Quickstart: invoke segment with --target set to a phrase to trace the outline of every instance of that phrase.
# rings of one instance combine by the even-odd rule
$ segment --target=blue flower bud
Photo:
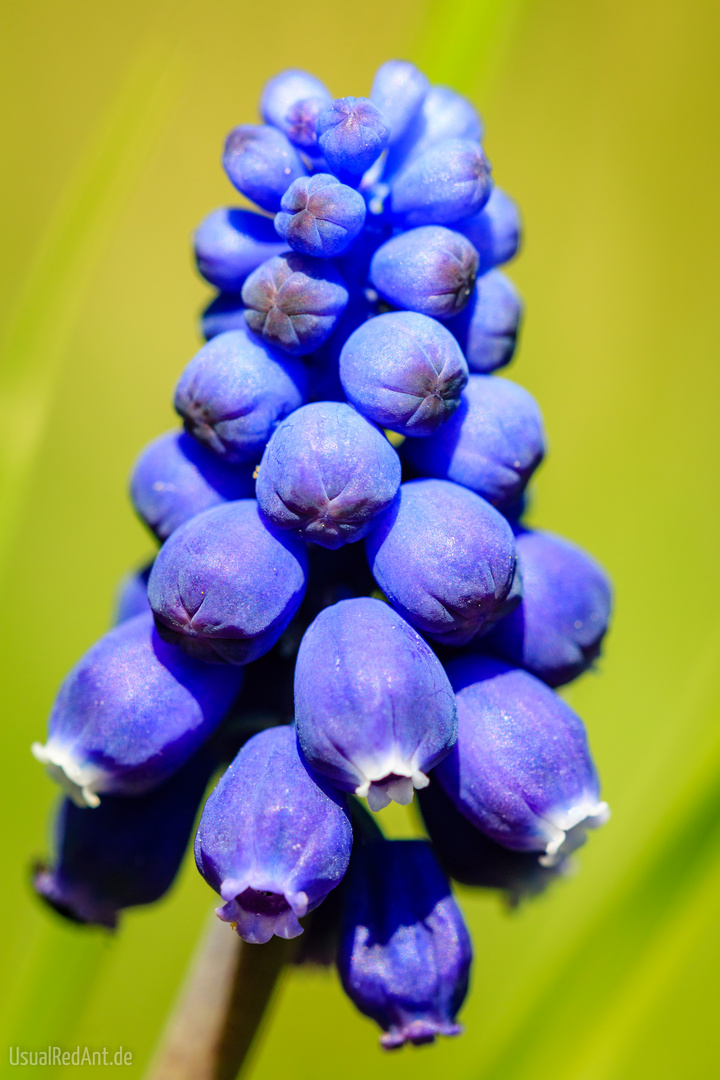
[[[242,290],[242,300],[246,307],[245,318],[252,331],[270,344],[296,355],[308,354],[321,345],[330,335],[347,304],[349,293],[338,272],[328,261],[292,253],[266,261],[249,276]]]
[[[415,1044],[431,1043],[438,1035],[457,1036],[463,1029],[454,1021],[467,993],[472,954],[470,937],[449,886],[428,842],[415,840],[381,840],[363,844],[355,849],[347,885],[338,966],[344,989],[356,1006],[386,1031],[379,1041],[387,1049],[394,1049],[407,1042]]]
[[[254,499],[243,499],[209,509],[177,528],[158,553],[149,579],[148,594],[158,630],[164,639],[180,646],[188,655],[207,661],[224,661],[231,664],[247,664],[270,650],[297,611],[306,589],[307,559],[303,545],[290,536],[276,532],[263,521]]]
[[[304,403],[307,387],[307,375],[302,363],[275,350],[246,328],[221,334],[202,348],[186,367],[177,385],[174,404],[189,433],[230,462],[258,461],[270,435],[280,420]]]
[[[454,227],[468,237],[478,252],[480,260],[480,273],[484,274],[491,269],[510,260],[517,254],[521,237],[521,222],[519,210],[516,203],[501,189],[494,187],[485,205],[481,211],[470,217],[456,222]]]
[[[309,178],[301,178],[294,182],[282,198],[281,212],[276,215],[274,224],[277,232],[297,253],[320,258],[335,258],[351,245],[363,227],[366,211],[364,199],[355,189],[342,184],[330,173],[318,173]]]
[[[509,906],[515,907],[523,900],[540,894],[558,878],[569,873],[572,867],[567,858],[562,857],[552,866],[541,865],[536,852],[513,851],[490,839],[457,810],[439,783],[433,783],[418,794],[423,821],[441,866],[448,876],[463,885],[503,891]]]
[[[460,394],[468,378],[467,366],[456,340],[442,324],[424,315],[412,312],[391,312],[366,321],[349,337],[342,350],[340,358],[340,378],[347,398],[358,410],[375,423],[405,435],[429,436],[452,415],[460,403]]]
[[[190,757],[222,719],[240,688],[242,673],[233,667],[212,667],[188,657],[161,640],[154,628],[151,614],[143,614],[122,623],[104,635],[73,668],[63,682],[50,715],[47,744],[33,744],[32,753],[66,789],[77,805],[98,806],[98,794],[138,795],[150,790],[174,773]]]
[[[230,180],[241,193],[265,210],[274,213],[279,210],[282,196],[293,181],[307,172],[296,150],[282,132],[271,126],[246,124],[237,127],[231,131],[226,140],[223,157],[223,166]]]
[[[238,330],[247,331],[247,325],[244,313],[245,309],[240,295],[236,293],[218,293],[202,312],[200,323],[200,332],[207,342],[222,333]]]
[[[317,122],[317,132],[319,145],[330,169],[339,179],[351,184],[356,183],[381,154],[388,143],[389,130],[382,115],[373,103],[367,98],[346,97],[334,101],[322,112]]]
[[[395,498],[401,479],[400,459],[382,432],[345,403],[319,402],[302,407],[284,421],[276,430],[267,446],[259,468],[257,486],[258,504],[264,515],[278,528],[290,531],[296,536],[332,549],[362,539],[372,527],[374,520]]]
[[[457,339],[466,357],[469,369],[485,375],[508,364],[514,355],[523,311],[522,301],[516,288],[506,276],[497,270],[492,270],[476,280],[475,287],[465,308],[459,315],[447,320],[446,325]]]
[[[477,253],[468,240],[459,233],[440,226],[425,226],[402,233],[387,241],[375,252],[370,265],[370,280],[381,296],[395,306],[443,319],[456,315],[465,307],[473,291],[478,263]]]
[[[517,502],[544,455],[545,443],[542,419],[537,403],[527,390],[515,383],[488,375],[472,374],[463,392],[460,407],[436,433],[427,439],[405,441],[403,454],[421,475],[450,480],[469,488],[501,510]]]
[[[287,244],[278,239],[271,220],[259,214],[235,208],[221,208],[208,215],[198,227],[194,235],[194,248],[198,271],[209,282],[222,291],[239,292],[247,276],[267,259],[287,250]]]
[[[245,744],[207,801],[196,836],[195,857],[200,873],[226,903],[216,911],[221,920],[232,923],[240,937],[249,943],[264,943],[272,937],[294,938],[303,932],[298,920],[318,905],[343,878],[348,865],[353,837],[344,797],[308,770],[298,753],[295,729],[285,726],[264,730]]]
[[[518,562],[523,577],[523,599],[518,608],[491,631],[482,646],[510,663],[525,668],[551,686],[559,686],[575,678],[587,669],[599,655],[611,614],[612,596],[610,581],[601,566],[584,551],[573,543],[550,533],[521,530],[515,534]]]
[[[254,497],[253,466],[231,465],[190,436],[182,432],[171,431],[157,438],[146,447],[137,460],[132,473],[130,487],[131,498],[136,512],[158,539],[162,542],[180,525],[202,511],[227,501]]]
[[[432,650],[400,616],[380,600],[364,597],[342,601],[321,611],[302,638],[295,669],[295,708],[299,743],[310,766],[342,789],[367,798],[371,810],[378,810],[394,801],[408,805],[415,789],[428,785],[427,772],[448,752],[455,739],[455,705],[446,675]]]
[[[147,594],[147,585],[152,565],[152,561],[139,570],[126,574],[121,580],[117,589],[113,625],[117,625],[140,614],[151,611]]]
[[[492,189],[491,167],[479,143],[468,139],[446,139],[432,146],[411,160],[397,175],[391,185],[389,207],[394,219],[405,227],[453,223],[476,213],[486,204]]]
[[[454,660],[446,668],[456,693],[458,713],[458,741],[452,752],[439,767],[436,776],[457,808],[476,826],[497,842],[513,850],[544,852],[543,862],[550,866],[562,856],[567,832],[577,830],[571,840],[577,847],[577,833],[603,824],[609,816],[608,806],[599,799],[599,782],[590,754],[583,722],[563,700],[530,673],[488,658],[473,656]]]
[[[419,113],[430,87],[427,77],[411,62],[399,60],[389,60],[378,69],[374,79],[370,96],[372,101],[381,113],[389,129],[389,146],[394,145],[402,139]]]
[[[154,903],[169,890],[179,870],[208,781],[216,765],[216,755],[202,749],[168,780],[150,793],[132,798],[107,795],[95,810],[79,809],[69,798],[62,801],[54,826],[54,857],[51,864],[37,866],[33,878],[34,889],[44,900],[65,917],[77,922],[116,928],[120,911],[129,907]]]
[[[489,622],[505,614],[515,578],[515,548],[512,530],[503,516],[488,503],[466,488],[444,480],[416,480],[401,485],[399,498],[385,513],[366,540],[368,558],[376,582],[396,609],[418,630],[435,640],[450,645],[464,645]]]
[[[294,106],[308,98],[321,100],[324,107],[332,101],[331,95],[321,81],[312,74],[301,69],[290,68],[281,72],[266,82],[261,96],[260,111],[265,122],[281,130],[292,142],[293,123],[289,115]]]
[[[390,149],[384,175],[385,179],[392,178],[399,169],[431,147],[443,140],[458,138],[480,141],[483,134],[483,127],[477,112],[469,100],[447,87],[441,86],[431,86],[415,119],[409,126],[404,137]]]

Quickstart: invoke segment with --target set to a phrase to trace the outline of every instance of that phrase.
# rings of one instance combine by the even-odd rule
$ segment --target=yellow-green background
[[[251,1069],[252,1080],[319,1080],[451,1075],[458,1080],[655,1080],[718,1075],[717,1013],[720,960],[720,786],[719,329],[720,8],[714,0],[481,0],[423,5],[409,0],[331,3],[125,0],[31,0],[3,6],[0,320],[7,334],[0,360],[3,562],[1,631],[0,988],[4,1016],[0,1068],[7,1068],[7,1044],[126,1047],[136,1063],[122,1075],[140,1077],[209,908],[210,892],[189,864],[169,899],[153,909],[130,913],[117,940],[65,928],[32,901],[27,882],[28,859],[47,852],[46,819],[55,793],[27,749],[42,733],[54,690],[69,665],[107,627],[114,583],[151,549],[125,498],[126,474],[139,447],[172,422],[169,400],[176,376],[198,345],[194,319],[208,292],[191,271],[187,237],[205,212],[235,198],[218,165],[222,136],[235,123],[251,120],[262,80],[285,65],[302,63],[340,93],[367,93],[375,65],[393,54],[419,58],[433,77],[461,85],[482,108],[496,180],[521,202],[526,222],[526,249],[510,271],[527,300],[527,323],[513,376],[537,394],[546,418],[552,450],[535,484],[535,521],[583,543],[605,563],[617,584],[617,614],[599,676],[588,676],[567,694],[586,720],[614,817],[580,855],[581,874],[510,916],[493,896],[461,893],[476,949],[473,991],[463,1013],[466,1035],[433,1048],[381,1056],[373,1029],[342,997],[333,973],[296,971],[285,979]],[[396,814],[389,823],[396,833],[413,829],[413,818]]]

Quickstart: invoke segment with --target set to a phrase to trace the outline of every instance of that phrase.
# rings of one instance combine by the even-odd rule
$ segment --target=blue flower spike
[[[202,511],[225,502],[254,496],[253,466],[231,465],[184,432],[171,431],[157,438],[146,447],[136,462],[131,476],[130,489],[132,502],[139,516],[161,543],[180,525]]]
[[[281,212],[276,215],[274,223],[276,232],[295,251],[301,254],[321,258],[334,258],[346,250],[360,233],[365,221],[366,210],[363,198],[355,189],[341,183],[329,173],[318,173],[309,178],[301,178],[294,182],[282,198]]]
[[[375,252],[370,265],[370,280],[380,295],[393,306],[419,312],[440,319],[446,319],[459,314],[467,304],[473,292],[478,265],[477,253],[468,239],[458,232],[436,225],[408,230],[390,239]]]
[[[308,769],[298,753],[295,729],[287,725],[261,731],[245,744],[208,799],[197,832],[194,855],[200,873],[226,903],[216,911],[220,920],[230,923],[244,942],[263,944],[273,936],[292,939],[303,932],[298,920],[314,909],[343,878],[348,865],[353,837],[344,796]]]
[[[388,507],[397,494],[401,478],[401,465],[397,454],[381,431],[346,403],[319,402],[302,407],[285,420],[276,430],[267,447],[258,471],[257,497],[260,510],[274,526],[329,549],[358,541],[370,531],[377,516]]]
[[[448,225],[475,214],[482,209],[488,200],[492,189],[491,167],[479,143],[468,139],[447,139],[432,146],[411,160],[397,175],[391,184],[389,208],[395,221],[405,228],[433,224]]]
[[[299,649],[295,674],[295,702],[298,739],[308,764],[343,790],[367,799],[370,810],[380,810],[392,801],[406,805],[412,801],[413,790],[427,786],[428,772],[448,753],[455,740],[455,704],[447,677],[432,650],[409,624],[382,601],[367,597],[342,601],[322,610],[306,632]]]
[[[450,480],[469,488],[503,511],[520,499],[530,478],[542,460],[545,452],[545,439],[542,418],[536,402],[526,389],[513,382],[488,375],[472,374],[463,392],[460,407],[436,433],[427,439],[406,441],[402,452],[421,475]]]
[[[235,208],[221,208],[208,215],[197,228],[194,235],[194,250],[198,270],[208,282],[224,292],[239,293],[247,276],[264,261],[286,250],[288,246],[277,234],[270,219],[254,212]]]
[[[301,362],[273,348],[244,326],[241,330],[230,331],[217,335],[196,354],[184,370],[175,392],[175,409],[183,419],[188,432],[215,453],[233,463],[258,462],[266,443],[278,422],[305,402],[307,391],[307,373]]]
[[[360,1010],[374,1020],[384,1031],[379,1042],[388,1051],[409,1043],[416,1045],[431,1043],[439,1036],[456,1036],[463,1030],[455,1019],[467,993],[473,948],[460,911],[429,843],[421,840],[382,840],[365,842],[354,850],[345,898],[338,962],[344,990]]]
[[[387,146],[390,132],[383,116],[373,103],[367,98],[346,97],[333,101],[319,116],[317,123],[318,142],[323,155],[331,171],[343,182],[352,185],[357,185],[365,172],[373,165]]]
[[[224,148],[223,165],[230,180],[237,189],[251,201],[270,213],[279,211],[282,196],[293,181],[307,172],[297,151],[281,131],[269,125],[248,125],[237,126],[228,136]]]
[[[366,417],[381,426],[406,436],[425,437],[431,435],[451,417],[460,404],[461,393],[468,379],[467,365],[455,338],[440,322],[419,313],[404,311],[386,313],[365,322],[352,333],[343,347],[340,356],[340,379],[349,402]]]
[[[527,672],[491,658],[472,656],[452,660],[446,668],[456,694],[458,713],[458,740],[450,755],[439,765],[436,776],[455,806],[491,839],[515,851],[537,851],[543,865],[552,865],[563,858],[566,851],[584,841],[585,831],[603,825],[609,817],[608,805],[601,800],[598,777],[590,755],[584,724],[571,708],[546,685]]]
[[[348,303],[349,293],[340,275],[327,259],[317,259],[294,253],[269,259],[249,276],[242,289],[242,299],[245,306],[245,318],[250,329],[270,346],[298,356],[306,355],[321,346],[331,334]]]
[[[482,374],[487,374],[507,365],[514,357],[523,311],[523,304],[518,291],[509,278],[497,270],[492,270],[477,279],[467,305],[461,313],[447,320],[446,325],[457,339],[464,353],[470,370]]]
[[[511,528],[503,516],[487,502],[471,491],[448,481],[425,479],[402,483],[399,496],[366,539],[366,551],[375,580],[390,602],[411,625],[437,642],[452,645],[465,645],[481,630],[486,629],[518,603],[515,544]]]
[[[154,629],[151,613],[128,619],[104,635],[71,670],[62,685],[50,714],[47,744],[33,743],[32,751],[37,760],[46,765],[48,773],[64,787],[77,806],[98,807],[102,793],[127,796],[142,795],[172,775],[190,757],[219,724],[240,689],[242,674],[236,667],[215,668],[187,656],[163,641]]]
[[[262,519],[255,499],[245,499],[216,506],[196,516],[174,531],[158,553],[149,579],[148,594],[160,636],[189,655],[208,662],[244,665],[263,655],[274,645],[302,603],[307,577],[307,560],[304,545],[293,537],[275,530]]]
[[[490,632],[484,647],[506,661],[526,669],[549,685],[555,687],[565,684],[589,669],[599,655],[609,623],[612,605],[611,584],[605,571],[590,555],[568,540],[547,532],[520,529],[516,534],[518,561],[523,581],[523,599],[517,609]]]

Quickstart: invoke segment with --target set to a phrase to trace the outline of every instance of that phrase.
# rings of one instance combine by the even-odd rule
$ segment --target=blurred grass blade
[[[57,375],[84,299],[86,288],[113,227],[134,188],[172,106],[178,99],[182,78],[181,51],[170,47],[156,28],[132,60],[122,84],[96,136],[76,168],[61,199],[22,288],[0,347],[0,579],[4,572],[44,428]]]

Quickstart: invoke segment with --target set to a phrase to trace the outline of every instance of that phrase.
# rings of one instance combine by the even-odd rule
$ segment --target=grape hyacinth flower
[[[349,402],[367,418],[385,428],[408,436],[429,436],[453,414],[460,404],[460,393],[467,382],[468,370],[462,353],[453,336],[437,321],[421,314],[406,311],[386,313],[363,323],[347,340],[340,355],[340,379]]]
[[[223,157],[223,165],[228,177],[236,188],[251,201],[270,213],[279,211],[282,197],[292,182],[300,176],[306,175],[306,170],[295,148],[281,131],[272,126],[246,124],[235,128],[227,137]]]
[[[320,402],[302,407],[285,420],[277,429],[269,442],[259,468],[257,486],[258,505],[265,516],[275,527],[291,532],[298,537],[332,548],[360,540],[369,532],[378,514],[385,510],[396,496],[401,481],[401,466],[397,454],[379,429],[345,403]]]
[[[254,497],[254,485],[251,466],[231,465],[185,433],[172,431],[160,436],[147,446],[136,462],[131,477],[130,490],[132,502],[139,516],[161,543],[180,525],[202,511],[228,501]]]
[[[389,130],[381,113],[368,98],[346,97],[333,101],[320,115],[317,122],[317,131],[319,147],[331,171],[344,183],[356,184],[362,176],[375,162],[388,144]]]
[[[370,280],[380,295],[391,304],[443,320],[457,315],[463,310],[472,294],[478,265],[477,253],[470,242],[461,234],[440,226],[427,226],[402,233],[389,240],[375,252],[370,265]]]
[[[304,594],[307,575],[307,558],[302,544],[293,537],[273,529],[261,517],[255,499],[245,499],[216,506],[196,516],[174,531],[158,553],[149,579],[148,594],[159,634],[191,656],[202,660],[244,665],[268,652],[295,614]]]
[[[134,617],[151,611],[147,594],[147,586],[152,566],[152,561],[138,570],[124,575],[117,588],[113,621],[113,625],[117,625]]]
[[[458,315],[447,320],[445,325],[454,334],[464,353],[470,370],[482,374],[488,374],[506,365],[512,360],[516,347],[523,310],[522,302],[517,290],[511,281],[499,271],[494,270],[476,279],[474,289],[464,310]]]
[[[247,327],[241,295],[237,293],[218,293],[202,312],[200,320],[200,331],[206,342],[223,333],[236,330],[247,331]]]
[[[270,345],[295,355],[306,355],[324,343],[332,332],[348,301],[348,291],[336,269],[327,260],[291,253],[268,260],[249,276],[242,289],[242,299],[245,306],[245,318],[251,330]]]
[[[469,139],[447,139],[432,146],[411,160],[396,176],[390,187],[389,209],[395,222],[406,228],[436,224],[448,225],[477,213],[487,202],[492,189],[491,168],[479,143]]]
[[[309,178],[301,178],[293,182],[281,200],[281,212],[275,216],[274,225],[276,232],[292,249],[300,254],[320,258],[334,258],[346,250],[359,234],[365,222],[366,208],[362,197],[355,189],[341,183],[331,174],[317,173]]]
[[[413,790],[428,785],[427,773],[448,753],[455,740],[455,704],[447,677],[433,652],[407,622],[382,601],[367,597],[343,601],[323,610],[304,634],[299,650],[295,674],[295,716],[300,746],[309,765],[342,789],[367,798],[370,809],[379,810],[393,801],[406,804],[412,800]]]
[[[215,337],[196,354],[184,370],[175,392],[175,409],[183,419],[187,431],[217,454],[234,463],[258,461],[268,439],[278,422],[305,402],[307,390],[307,375],[302,363],[274,349],[245,327],[241,330],[226,332]]]
[[[239,294],[246,277],[263,262],[287,250],[288,246],[277,234],[270,219],[260,214],[236,208],[221,208],[208,215],[196,230],[194,236],[194,250],[198,270],[207,281],[222,291]]]
[[[362,1012],[374,1019],[385,1033],[380,1040],[384,1049],[395,1049],[408,1042],[417,1045],[433,1042],[438,1035],[453,1036],[462,1032],[455,1019],[467,993],[472,954],[470,938],[460,912],[429,843],[416,840],[381,840],[361,845],[354,852],[345,899],[338,963],[344,990]]]
[[[343,878],[351,855],[352,833],[344,797],[319,777],[313,776],[298,754],[295,730],[287,725],[260,732],[245,744],[207,801],[195,839],[195,858],[199,871],[226,903],[216,911],[220,919],[231,924],[241,938],[250,943],[264,943],[272,937],[294,938],[303,932],[298,920],[316,907]]]
[[[598,777],[589,752],[584,726],[573,710],[546,685],[527,672],[499,661],[477,655],[453,660],[446,667],[456,695],[458,714],[458,740],[450,754],[438,767],[437,778],[456,807],[491,839],[513,850],[541,852],[543,864],[551,865],[562,856],[568,833],[575,829],[574,845],[586,829],[601,826],[609,817],[608,805],[600,800]]]
[[[398,60],[389,60],[379,68],[374,78],[371,93],[371,100],[380,112],[389,128],[388,146],[392,147],[402,139],[418,116],[431,85],[426,76],[410,62]]]
[[[104,635],[71,670],[60,688],[49,719],[47,744],[33,743],[32,752],[79,806],[98,807],[101,793],[130,796],[144,794],[173,774],[194,752],[220,723],[241,686],[242,672],[232,667],[216,669],[185,655],[163,641],[155,631],[150,613],[132,617]]]
[[[289,119],[289,113],[300,102],[309,98],[323,100],[327,105],[332,101],[331,96],[322,82],[312,74],[302,69],[291,68],[283,71],[266,82],[262,92],[260,103],[260,112],[265,122],[281,130],[286,136],[291,137],[293,125]]]
[[[521,222],[518,206],[504,191],[494,186],[482,210],[470,217],[456,222],[454,228],[465,235],[477,250],[480,262],[479,273],[484,274],[490,270],[511,260],[518,253],[521,237]]]
[[[503,516],[487,502],[471,491],[448,481],[425,479],[402,483],[398,499],[385,513],[366,541],[368,559],[375,579],[390,602],[411,625],[437,642],[452,645],[464,645],[493,621],[503,616],[518,603],[515,544],[511,528]]]
[[[436,433],[424,440],[408,440],[402,451],[420,475],[450,480],[472,490],[501,510],[513,505],[521,497],[528,482],[545,455],[545,442],[542,418],[534,398],[522,387],[508,380],[472,373],[462,394],[460,407]]]

